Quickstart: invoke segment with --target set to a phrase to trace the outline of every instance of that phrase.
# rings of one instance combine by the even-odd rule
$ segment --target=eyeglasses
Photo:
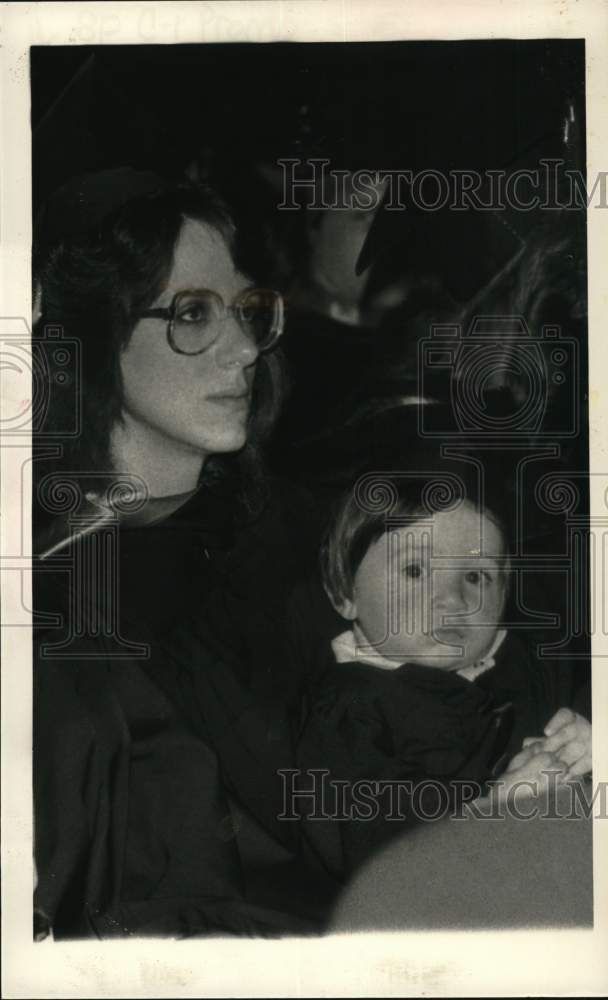
[[[140,318],[159,318],[167,321],[167,341],[174,352],[187,355],[197,355],[209,349],[220,337],[223,323],[228,314],[232,314],[244,332],[260,352],[269,351],[276,343],[283,332],[284,320],[284,304],[281,294],[272,290],[251,288],[243,291],[236,297],[231,305],[226,305],[218,293],[208,289],[177,292],[169,307],[150,309],[140,314]]]

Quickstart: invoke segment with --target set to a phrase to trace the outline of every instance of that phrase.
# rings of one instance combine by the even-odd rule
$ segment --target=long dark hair
[[[158,189],[137,194],[107,212],[91,210],[94,221],[65,219],[68,235],[53,236],[53,224],[39,226],[34,245],[33,268],[37,292],[41,300],[41,314],[34,327],[34,350],[39,349],[47,383],[46,414],[34,437],[34,445],[52,440],[61,442],[61,456],[35,462],[35,481],[51,472],[77,475],[86,488],[88,472],[94,489],[95,473],[113,473],[110,446],[112,428],[121,418],[123,393],[119,357],[129,340],[139,313],[148,309],[161,292],[170,274],[174,249],[186,218],[209,224],[222,234],[238,264],[238,244],[235,228],[226,205],[210,188],[183,182],[159,182]],[[215,456],[205,464],[203,476],[211,482],[233,477],[251,509],[260,503],[260,445],[272,426],[282,399],[281,359],[277,352],[258,358],[247,446],[235,455]],[[73,340],[78,344],[79,365],[71,354],[75,366],[58,381],[50,337],[59,333],[66,346]],[[79,433],[73,432],[75,396],[80,405]],[[53,215],[48,213],[45,221],[52,223]]]

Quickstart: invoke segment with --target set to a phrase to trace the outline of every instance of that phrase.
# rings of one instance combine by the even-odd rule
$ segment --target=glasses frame
[[[152,318],[164,319],[167,323],[166,335],[168,344],[173,352],[186,356],[196,356],[210,349],[217,341],[221,335],[221,330],[211,343],[196,351],[184,351],[177,346],[174,336],[174,327],[176,319],[176,309],[181,296],[211,295],[218,303],[221,311],[220,327],[230,312],[234,316],[241,327],[242,323],[238,308],[239,299],[249,293],[255,292],[273,295],[278,306],[278,321],[269,341],[261,346],[255,345],[260,353],[266,353],[274,348],[284,331],[285,305],[282,295],[275,290],[252,287],[242,290],[233,300],[231,304],[227,305],[219,293],[211,289],[180,290],[175,293],[169,306],[149,309],[139,314],[137,319]]]

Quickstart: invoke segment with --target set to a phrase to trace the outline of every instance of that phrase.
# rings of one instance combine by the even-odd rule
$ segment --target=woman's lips
[[[248,391],[243,393],[233,394],[220,394],[209,397],[213,402],[223,404],[237,406],[250,406],[251,395]]]

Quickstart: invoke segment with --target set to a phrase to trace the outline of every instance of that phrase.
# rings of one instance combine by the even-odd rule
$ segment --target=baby
[[[482,792],[499,776],[504,794],[517,782],[540,780],[549,767],[559,772],[561,779],[579,776],[590,770],[591,727],[585,718],[558,704],[552,667],[535,655],[518,634],[501,624],[508,592],[509,558],[506,534],[499,517],[486,503],[482,508],[473,496],[464,496],[436,511],[424,499],[433,496],[428,477],[391,477],[385,484],[393,500],[389,511],[374,511],[352,491],[341,500],[328,531],[322,558],[325,587],[334,607],[350,627],[332,641],[332,653],[311,693],[309,712],[300,743],[299,763],[302,768],[327,768],[332,778],[344,782],[412,779],[453,789],[457,782],[471,782]],[[348,859],[333,844],[329,867],[342,870],[370,851],[377,837],[377,823],[343,824],[340,837],[350,839]],[[323,854],[323,825],[315,824],[316,847]]]

